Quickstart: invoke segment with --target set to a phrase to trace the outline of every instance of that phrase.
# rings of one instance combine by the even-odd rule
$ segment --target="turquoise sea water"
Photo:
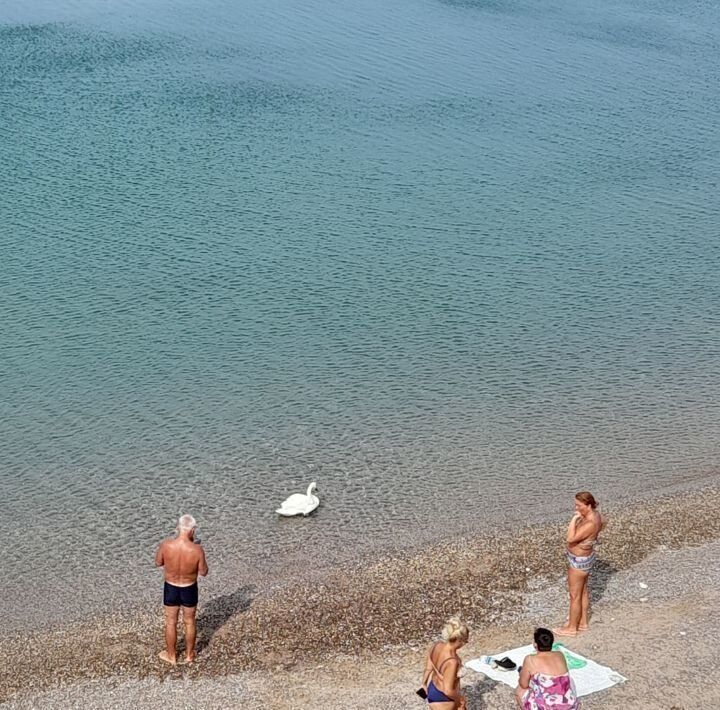
[[[562,506],[575,488],[589,488],[608,500],[674,484],[717,468],[720,442],[720,125],[720,9],[716,3],[515,1],[281,2],[69,3],[11,0],[0,5],[0,486],[7,547],[2,569],[12,591],[77,594],[76,579],[106,580],[120,573],[141,586],[148,552],[180,512],[196,513],[216,560],[232,558],[279,573],[309,552],[324,558],[412,541],[499,517],[516,519]],[[323,506],[312,521],[278,521],[272,511],[287,494],[302,490],[317,479]]]

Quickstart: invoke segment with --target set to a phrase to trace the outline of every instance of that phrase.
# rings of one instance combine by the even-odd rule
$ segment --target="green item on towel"
[[[585,667],[587,664],[587,660],[576,656],[570,652],[561,642],[557,642],[552,645],[552,650],[562,652],[565,658],[569,670],[574,670]]]

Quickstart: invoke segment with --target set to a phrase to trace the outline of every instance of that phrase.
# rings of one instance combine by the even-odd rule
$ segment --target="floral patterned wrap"
[[[580,708],[580,704],[576,694],[569,674],[558,676],[552,676],[538,673],[530,677],[528,689],[523,696],[522,710],[576,710]]]

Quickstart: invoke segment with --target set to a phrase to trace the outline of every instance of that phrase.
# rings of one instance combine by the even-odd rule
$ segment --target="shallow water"
[[[571,490],[590,488],[606,499],[654,490],[716,467],[720,429],[720,251],[717,196],[720,12],[714,3],[618,2],[589,7],[557,2],[369,2],[344,6],[317,0],[296,8],[283,2],[136,4],[11,2],[0,6],[0,485],[8,552],[1,566],[14,594],[43,589],[26,610],[49,604],[55,587],[75,595],[76,579],[143,581],[151,548],[180,512],[194,512],[218,560],[241,560],[279,575],[310,554],[324,560],[410,542],[484,521],[560,509]],[[303,489],[317,479],[323,504],[313,521],[278,521],[272,511],[286,495]]]

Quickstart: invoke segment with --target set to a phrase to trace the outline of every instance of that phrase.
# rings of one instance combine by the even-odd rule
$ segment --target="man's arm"
[[[202,547],[198,546],[200,547],[200,557],[198,567],[198,574],[203,577],[207,575],[209,570],[206,560],[205,553]]]
[[[165,543],[163,541],[159,546],[156,552],[155,559],[155,565],[159,567],[164,566],[164,547]]]

